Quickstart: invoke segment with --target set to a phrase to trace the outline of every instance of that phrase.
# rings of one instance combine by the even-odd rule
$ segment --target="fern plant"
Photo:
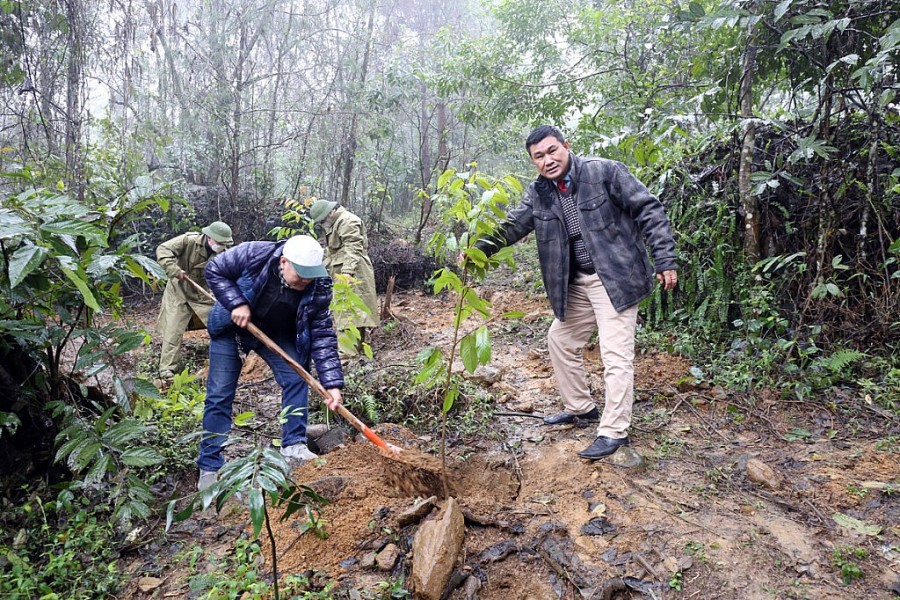
[[[815,363],[819,366],[834,374],[840,374],[849,367],[857,363],[869,355],[861,351],[852,349],[840,349],[829,356],[820,359]]]

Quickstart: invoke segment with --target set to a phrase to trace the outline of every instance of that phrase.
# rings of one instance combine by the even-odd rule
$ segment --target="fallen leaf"
[[[141,591],[145,592],[149,592],[154,590],[160,587],[164,582],[164,580],[159,578],[153,577],[141,577],[138,581],[138,586]]]
[[[838,524],[842,526],[870,536],[874,536],[878,534],[882,531],[882,527],[879,525],[866,522],[841,513],[836,513],[831,516]]]

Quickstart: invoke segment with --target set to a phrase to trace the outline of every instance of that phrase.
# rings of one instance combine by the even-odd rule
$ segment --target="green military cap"
[[[206,227],[202,228],[201,232],[217,242],[229,246],[233,244],[232,230],[229,225],[221,221],[215,221]]]
[[[309,210],[310,217],[317,223],[321,223],[337,205],[338,203],[334,201],[320,200],[316,200],[311,206]]]

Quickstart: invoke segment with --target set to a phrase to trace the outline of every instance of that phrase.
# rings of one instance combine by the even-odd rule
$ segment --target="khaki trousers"
[[[548,332],[548,348],[557,383],[566,411],[578,415],[592,410],[595,404],[587,384],[582,351],[597,330],[601,357],[604,367],[605,402],[596,435],[614,438],[625,438],[631,421],[634,381],[634,345],[637,317],[637,304],[619,313],[614,309],[598,276],[579,273],[568,289],[566,313],[566,321],[554,320]]]
[[[177,372],[183,335],[195,314],[205,324],[213,304],[195,302],[183,299],[170,288],[171,282],[165,289],[157,325],[157,330],[161,338],[161,346],[159,366],[160,372],[167,371]]]

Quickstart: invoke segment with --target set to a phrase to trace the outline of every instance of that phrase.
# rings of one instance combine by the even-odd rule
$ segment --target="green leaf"
[[[140,436],[146,431],[146,427],[137,420],[129,418],[121,421],[111,426],[103,435],[104,441],[109,445],[118,448],[124,446],[127,442]]]
[[[133,448],[122,453],[121,458],[123,463],[130,466],[141,467],[155,465],[163,461],[163,457],[157,452],[150,448]]]
[[[264,497],[261,489],[254,488],[249,491],[248,500],[251,520],[254,531],[254,538],[258,537],[261,530],[264,524],[265,518],[265,512]]]
[[[77,473],[83,470],[93,461],[102,455],[102,444],[97,441],[93,441],[79,448],[77,452],[73,452],[70,456],[68,462],[69,466]]]
[[[139,395],[143,397],[155,399],[161,399],[162,395],[160,391],[153,383],[146,379],[142,378],[136,378],[134,381],[134,391]]]
[[[490,309],[489,311],[490,304],[488,301],[484,300],[478,296],[474,289],[469,288],[465,290],[464,297],[465,303],[485,317],[490,317]]]
[[[476,330],[475,334],[478,362],[481,364],[485,364],[489,363],[491,359],[492,349],[490,339],[490,335],[487,327],[483,326]]]
[[[145,339],[144,333],[139,331],[130,331],[123,334],[117,335],[115,340],[118,344],[111,354],[115,355],[120,355],[130,351],[142,345]]]
[[[26,220],[15,212],[9,209],[0,209],[0,240],[10,239],[15,237],[28,235],[33,233]]]
[[[60,269],[75,286],[82,295],[87,306],[97,312],[101,312],[102,309],[89,288],[87,282],[76,273],[60,264]]]
[[[70,436],[70,439],[61,445],[55,456],[55,462],[60,462],[67,458],[71,454],[82,445],[87,443],[87,435],[84,431],[80,431]],[[57,439],[57,441],[63,437],[63,433],[60,433]]]
[[[840,526],[848,528],[869,536],[876,536],[882,531],[882,527],[876,524],[872,524],[849,516],[841,513],[835,513],[831,516]]]
[[[82,221],[74,220],[63,220],[41,225],[40,228],[44,232],[83,238],[90,244],[104,248],[108,247],[108,243],[106,232],[93,225]]]
[[[442,409],[444,414],[449,413],[459,395],[459,389],[454,385],[446,390],[443,403]]]
[[[145,274],[148,274],[160,280],[168,280],[165,271],[155,260],[139,254],[130,254],[125,258],[132,260],[142,267]],[[136,271],[130,268],[128,269],[137,275]]]
[[[456,173],[456,171],[452,169],[447,169],[440,175],[437,184],[437,189],[442,189],[446,185],[448,180],[452,178]]]
[[[93,277],[98,278],[105,275],[117,265],[120,260],[120,257],[112,254],[100,254],[92,258],[86,268],[86,272]]]
[[[252,411],[244,411],[234,416],[233,420],[234,426],[239,427],[245,427],[250,424],[255,417],[255,413]]]
[[[794,0],[782,0],[776,7],[774,11],[774,21],[776,22],[780,20],[786,13],[790,7]]]
[[[456,274],[451,270],[447,268],[439,270],[439,274],[433,285],[435,295],[437,295],[447,287],[450,287],[453,291],[457,291],[463,287],[462,282]]]
[[[17,249],[10,259],[9,266],[9,270],[10,288],[14,288],[18,285],[32,272],[39,266],[48,252],[45,248],[31,245],[26,245]]]
[[[484,267],[488,260],[488,258],[484,251],[474,246],[470,246],[464,250],[465,255],[473,262],[480,267]]]
[[[110,469],[112,462],[111,456],[107,454],[102,456],[99,460],[95,462],[83,479],[85,484],[93,485],[99,483]]]
[[[7,412],[0,411],[0,438],[2,438],[4,430],[8,431],[11,434],[15,434],[17,428],[21,426],[21,421],[16,414]]]
[[[467,372],[473,373],[478,365],[478,355],[475,337],[473,334],[469,334],[462,339],[460,345],[460,357]]]
[[[500,318],[511,319],[522,319],[525,315],[525,311],[510,311],[502,314]]]

